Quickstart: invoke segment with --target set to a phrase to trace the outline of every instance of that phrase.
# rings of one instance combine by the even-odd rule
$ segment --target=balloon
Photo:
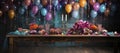
[[[47,6],[48,11],[49,10],[52,10],[52,5],[51,4]]]
[[[51,13],[47,13],[46,18],[47,21],[50,21],[52,18],[52,14]]]
[[[12,19],[14,18],[15,14],[14,10],[9,10],[8,13],[9,18]]]
[[[79,0],[75,0],[75,2],[79,2]]]
[[[110,12],[109,8],[107,8],[104,13],[105,16],[107,16],[111,13]]]
[[[33,14],[36,14],[38,11],[38,6],[33,6],[32,10]]]
[[[35,17],[35,16],[31,10],[29,13],[29,14],[31,17]]]
[[[95,18],[97,16],[97,12],[94,10],[92,10],[90,14],[92,18]]]
[[[80,18],[78,17],[79,15],[79,11],[78,10],[74,10],[72,13],[72,17],[75,18]]]
[[[72,5],[71,4],[67,4],[65,7],[66,12],[69,13],[72,11]]]
[[[68,3],[68,0],[62,0],[61,2],[61,6],[62,4],[63,6]]]
[[[40,4],[40,0],[33,0],[33,2],[35,5],[39,5]]]
[[[94,10],[97,11],[98,11],[100,7],[99,3],[95,3],[93,6]]]
[[[94,5],[96,2],[96,0],[91,0],[88,2],[92,5]]]
[[[48,1],[49,0],[40,0],[42,1],[42,5],[45,6],[47,5]]]
[[[3,13],[0,9],[0,15],[1,17]]]
[[[29,6],[31,4],[31,0],[24,0],[24,4],[27,6]]]
[[[86,3],[86,0],[79,0],[79,4],[81,7],[85,7]]]
[[[53,5],[56,6],[58,5],[58,0],[52,0]]]
[[[42,16],[46,16],[47,12],[48,11],[44,8],[41,9],[41,14]]]
[[[100,9],[99,9],[102,14],[106,9],[106,7],[103,3],[101,6],[100,4]]]
[[[79,7],[79,3],[74,3],[73,8],[73,10],[79,10],[80,6]]]
[[[60,4],[57,5],[57,10],[60,10],[62,7],[62,5]]]
[[[111,11],[115,12],[116,10],[116,6],[117,5],[113,4],[111,6]]]
[[[40,9],[43,7],[40,3],[38,6],[39,10]]]
[[[73,5],[75,2],[74,0],[70,0],[69,3]]]
[[[23,15],[25,13],[25,9],[22,7],[21,7],[18,12],[19,12],[19,14]]]
[[[15,5],[11,5],[10,8],[11,9],[12,9],[16,10],[16,6]]]
[[[2,11],[5,12],[9,10],[9,5],[8,4],[4,4],[3,7]]]
[[[102,3],[104,1],[102,0],[98,0],[99,3]]]

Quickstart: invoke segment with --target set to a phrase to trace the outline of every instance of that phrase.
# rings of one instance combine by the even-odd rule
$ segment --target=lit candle
[[[63,20],[63,13],[62,15],[62,22]]]
[[[67,13],[65,16],[65,21],[67,21]]]

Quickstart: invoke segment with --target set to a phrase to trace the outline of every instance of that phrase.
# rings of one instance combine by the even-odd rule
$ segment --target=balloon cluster
[[[92,33],[98,30],[98,27],[95,25],[86,21],[80,20],[77,22],[76,22],[70,30],[68,30],[67,34],[75,35],[75,34],[79,35],[77,34],[87,34],[85,33],[89,34],[87,33]]]
[[[112,9],[112,5],[114,5],[114,4],[112,4],[112,2],[107,0],[91,0],[89,2],[91,6],[92,10],[91,10],[90,15],[92,18],[96,18],[98,14],[98,13],[104,14],[105,16],[109,16],[110,13],[110,10],[112,10],[111,12],[115,10]],[[113,7],[116,8],[116,6]],[[111,9],[110,8],[111,8]]]
[[[52,15],[52,11],[51,13],[52,9],[54,12],[53,8],[59,11],[61,9],[65,9],[66,13],[68,13],[68,14],[72,12],[72,14],[71,14],[73,18],[78,18],[79,13],[79,9],[81,8],[85,8],[86,6],[90,6],[91,8],[90,13],[89,11],[88,15],[89,13],[92,18],[96,18],[98,14],[98,13],[102,13],[106,16],[108,16],[110,14],[110,10],[112,12],[116,10],[116,6],[114,4],[113,5],[111,1],[105,0],[25,0],[21,1],[21,0],[20,1],[14,0],[10,0],[6,2],[4,1],[1,2],[1,7],[3,8],[0,8],[0,16],[2,16],[4,12],[8,12],[8,15],[10,19],[13,19],[14,18],[16,13],[16,9],[18,9],[18,13],[21,15],[25,14],[25,10],[26,12],[29,8],[31,12],[28,12],[33,15],[32,17],[36,15],[40,10],[40,14],[46,18],[44,19],[48,21],[52,20],[53,16]]]

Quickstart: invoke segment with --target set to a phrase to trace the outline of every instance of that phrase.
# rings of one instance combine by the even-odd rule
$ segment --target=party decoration
[[[29,12],[30,17],[35,17],[35,13],[34,15],[32,11]]]
[[[41,9],[41,14],[42,16],[46,16],[47,12],[48,11],[44,8]]]
[[[107,8],[104,13],[105,16],[108,16],[110,14],[110,10],[111,9]]]
[[[24,4],[27,6],[29,6],[31,4],[31,0],[24,0]]]
[[[0,18],[3,14],[3,13],[0,9]]]
[[[80,9],[79,3],[74,3],[73,6],[73,10],[79,10],[79,7]]]
[[[88,2],[92,5],[94,5],[96,2],[96,0],[91,0]]]
[[[52,0],[53,5],[56,6],[58,5],[58,0]]]
[[[49,10],[52,10],[52,5],[51,4],[47,6],[48,11]]]
[[[57,10],[59,11],[62,7],[62,5],[60,4],[57,5]]]
[[[72,17],[75,18],[80,18],[78,17],[79,15],[79,11],[78,10],[74,10],[72,13]]]
[[[68,0],[61,0],[62,5],[66,5],[68,2]]]
[[[92,24],[90,24],[89,28],[93,30],[98,30],[98,27],[96,25]]]
[[[42,1],[42,5],[45,6],[48,4],[48,0],[40,0]]]
[[[29,28],[30,30],[34,30],[38,28],[38,24],[34,23],[30,23]]]
[[[34,15],[38,12],[39,8],[38,10],[38,6],[33,6],[32,11]]]
[[[85,7],[86,3],[86,0],[79,0],[79,4],[81,7]]]
[[[8,4],[4,4],[2,10],[4,12],[8,11],[9,9],[9,5]]]
[[[95,18],[97,16],[97,12],[94,10],[92,10],[90,14],[92,18]]]
[[[12,19],[14,18],[15,14],[14,10],[9,10],[8,13],[9,18]]]
[[[35,5],[39,5],[40,4],[40,0],[33,0],[33,2]]]
[[[106,9],[106,7],[103,3],[101,6],[100,4],[100,9],[99,9],[102,14]]]
[[[43,7],[40,3],[38,6],[39,10]]]
[[[99,3],[101,3],[105,0],[98,0]]]
[[[74,23],[73,27],[69,30],[68,30],[67,34],[73,35],[78,34],[83,34],[84,33],[84,29],[89,29],[89,28],[90,23],[86,21],[80,20],[78,20],[78,21]],[[90,31],[91,30],[89,30],[89,31]]]
[[[93,6],[94,10],[97,11],[99,10],[100,6],[100,4],[99,3],[95,3]]]
[[[17,10],[16,9],[17,7],[15,5],[11,5],[10,8],[11,9]]]
[[[73,5],[75,2],[74,0],[69,0],[69,3]]]
[[[65,7],[66,12],[69,14],[72,10],[72,5],[71,4],[67,4]]]
[[[18,12],[19,14],[23,15],[25,13],[25,9],[22,7],[21,7]]]
[[[117,5],[113,4],[111,6],[111,11],[114,12],[116,11],[116,6]]]
[[[52,19],[52,15],[49,11],[46,16],[46,20],[49,21]]]

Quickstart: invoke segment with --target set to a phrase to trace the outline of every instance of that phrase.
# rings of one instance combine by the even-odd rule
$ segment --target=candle
[[[67,21],[67,13],[65,16],[65,21]]]
[[[63,13],[62,15],[62,22],[63,20]]]

